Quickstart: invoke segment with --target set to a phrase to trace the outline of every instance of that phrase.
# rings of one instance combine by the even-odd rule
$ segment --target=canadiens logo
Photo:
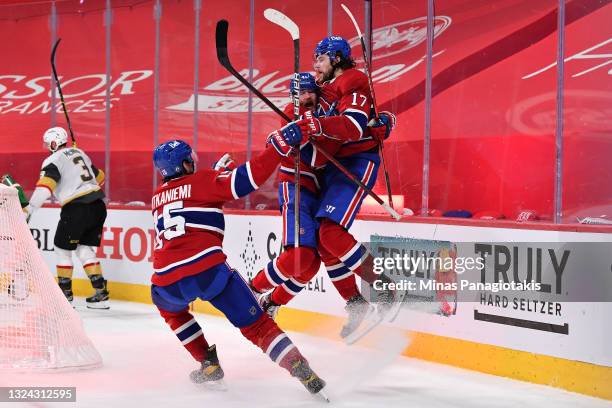
[[[572,109],[565,108],[564,117],[564,126],[570,129],[580,129],[593,133],[604,132],[611,127],[612,120],[609,114],[612,100],[612,92],[596,90],[573,89],[564,91],[565,105]],[[556,119],[556,92],[547,92],[515,102],[506,113],[506,120],[514,130],[526,135],[539,136],[546,136],[554,132],[554,127]]]
[[[240,257],[243,261],[245,266],[245,271],[249,279],[253,278],[255,272],[255,268],[261,258],[256,251],[253,234],[251,223],[249,223],[248,235],[247,236],[247,241],[242,252],[241,251]]]
[[[401,53],[417,46],[426,40],[427,28],[427,17],[418,18],[390,25],[373,30],[372,35],[372,55],[374,60],[384,58]],[[447,16],[436,16],[434,19],[434,38],[437,37],[449,27],[452,21],[451,17]],[[349,42],[352,48],[360,45],[359,37],[354,37]]]

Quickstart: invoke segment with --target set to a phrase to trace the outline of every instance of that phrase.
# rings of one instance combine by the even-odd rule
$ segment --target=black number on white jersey
[[[95,177],[91,174],[90,170],[85,161],[81,156],[75,156],[72,161],[76,164],[80,164],[83,170],[81,174],[81,179],[84,181],[88,181],[93,179]]]

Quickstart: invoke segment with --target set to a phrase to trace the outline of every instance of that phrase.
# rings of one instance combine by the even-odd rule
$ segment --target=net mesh
[[[0,185],[0,369],[31,370],[83,368],[100,366],[102,362],[101,357],[85,333],[80,318],[64,296],[44,261],[32,237],[19,203],[17,189]]]

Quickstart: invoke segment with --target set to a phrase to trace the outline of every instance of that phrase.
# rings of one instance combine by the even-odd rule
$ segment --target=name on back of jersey
[[[165,190],[152,196],[152,200],[151,207],[154,209],[173,201],[187,199],[191,198],[191,184],[185,184],[171,189]]]

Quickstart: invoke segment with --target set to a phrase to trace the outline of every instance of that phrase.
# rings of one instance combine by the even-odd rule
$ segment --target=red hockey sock
[[[347,301],[360,293],[357,286],[355,276],[356,275],[352,274],[338,280],[332,280],[332,283],[343,299]]]
[[[178,312],[171,312],[158,308],[160,314],[176,335],[183,345],[196,361],[201,362],[206,358],[209,346],[204,336],[201,328],[193,316],[189,313],[188,309]]]
[[[359,293],[354,273],[337,258],[331,254],[320,245],[319,252],[322,260],[332,283],[343,299],[347,301]]]
[[[338,224],[328,219],[323,219],[319,229],[319,241],[321,246],[328,252],[340,260],[348,268],[367,282],[371,284],[378,279],[378,275],[373,272],[372,267],[371,257],[364,246],[358,243],[352,235],[344,228]]]
[[[292,362],[299,359],[305,359],[290,339],[277,325],[268,314],[263,313],[259,319],[254,323],[240,329],[243,335],[270,357],[271,360],[278,364],[283,368],[290,372]]]
[[[273,268],[273,260],[261,270],[257,273],[255,277],[251,280],[250,285],[260,293],[266,292],[276,286],[275,282],[268,278],[267,273],[266,274],[268,267]]]
[[[285,305],[297,295],[316,274],[319,270],[321,261],[318,255],[313,248],[304,247],[299,249],[301,250],[301,259],[300,259],[302,267],[299,272],[293,277],[286,281],[272,292],[271,299],[274,303],[281,305]],[[306,264],[309,260],[311,264]]]
[[[253,287],[260,292],[265,292],[284,283],[293,277],[297,277],[312,264],[319,260],[318,255],[313,248],[305,247],[294,248],[289,246],[281,253],[279,257],[268,263],[268,265],[256,275],[252,282]],[[298,254],[299,250],[299,259],[300,263],[299,270],[296,271],[295,258]]]

